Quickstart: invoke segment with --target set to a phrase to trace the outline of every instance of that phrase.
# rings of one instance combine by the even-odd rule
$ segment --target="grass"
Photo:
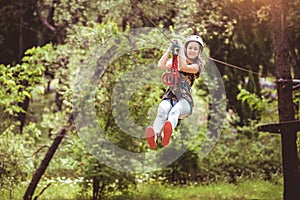
[[[206,186],[202,185],[184,186],[178,186],[164,185],[157,183],[148,183],[140,184],[131,190],[131,193],[125,196],[116,196],[108,198],[103,198],[106,200],[168,200],[215,200],[213,199],[224,200],[228,199],[232,200],[253,199],[283,199],[283,186],[260,180],[246,180],[248,181],[243,181],[237,184],[221,183],[213,184]],[[38,200],[72,200],[79,199],[78,195],[80,188],[78,184],[55,182],[53,182],[51,186],[42,194]],[[11,198],[7,190],[0,189],[0,195],[2,200],[18,199],[22,199],[26,186],[20,187],[12,191]],[[36,194],[37,194],[43,189],[41,187],[37,189]]]
[[[41,191],[50,183],[51,185],[42,193],[38,199],[39,200],[75,200],[81,190],[80,186],[77,180],[66,179],[62,180],[59,176],[57,179],[53,179],[45,181],[41,181],[39,185],[36,189],[34,195],[34,197],[40,194]],[[29,183],[23,183],[22,185],[10,191],[1,189],[0,187],[0,200],[19,200],[23,199],[23,195],[24,195],[26,190]]]
[[[275,185],[269,182],[263,181],[245,181],[238,184],[232,184],[224,183],[214,184],[206,186],[200,185],[176,187],[172,186],[167,186],[155,184],[149,185],[140,185],[134,195],[131,199],[134,200],[142,199],[145,200],[150,200],[154,199],[159,200],[197,200],[206,199],[204,200],[215,199],[220,200],[224,199],[228,199],[232,200],[236,199],[282,199],[282,195],[283,187],[280,185]]]

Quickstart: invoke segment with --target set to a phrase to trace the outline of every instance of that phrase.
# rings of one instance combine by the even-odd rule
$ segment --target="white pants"
[[[173,100],[173,102],[172,103],[170,99],[166,99],[161,102],[158,107],[157,114],[153,124],[153,127],[156,134],[160,134],[166,120],[170,121],[172,125],[173,130],[174,130],[178,123],[178,118],[182,119],[190,114],[191,114],[191,106],[187,100],[183,98],[179,98],[178,100]]]

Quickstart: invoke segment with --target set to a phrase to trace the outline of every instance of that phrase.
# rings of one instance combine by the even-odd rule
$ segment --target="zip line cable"
[[[224,62],[220,60],[214,59],[216,58],[209,57],[205,55],[204,56],[212,60],[213,61],[214,61],[227,66],[232,68],[239,69],[237,70],[248,72],[256,75],[260,75],[258,76],[262,75],[261,73],[252,71],[250,70],[248,70],[244,68],[240,67]]]
[[[135,1],[136,0],[131,0],[131,1],[136,8],[142,13],[159,32],[163,34],[164,37],[172,43],[174,44],[174,42],[165,34],[151,18],[147,15],[146,14],[143,9],[139,7]],[[257,75],[262,75],[261,73],[252,71],[241,67],[239,67],[235,65],[230,64],[223,61],[218,60],[214,58],[207,56],[203,54],[202,55],[213,61],[224,65],[233,68],[238,69],[238,70],[250,73]]]

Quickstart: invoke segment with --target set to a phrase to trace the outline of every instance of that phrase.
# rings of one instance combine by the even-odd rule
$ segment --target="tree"
[[[299,9],[297,9],[300,4],[299,1],[292,0],[288,0],[287,2],[288,6],[288,10],[286,14],[287,16],[287,26],[286,24],[287,37],[289,45],[291,56],[291,60],[292,66],[294,69],[294,78],[299,79],[300,79],[300,58],[299,53],[300,45],[299,47],[300,41],[300,36],[299,32],[300,28],[299,24],[300,24],[299,18],[300,14]]]
[[[293,100],[291,78],[291,66],[289,62],[289,49],[286,28],[286,22],[287,2],[283,0],[272,0],[273,37],[274,51],[275,55],[276,73],[277,84],[278,100],[278,109],[280,122],[295,121],[295,113],[293,104]],[[299,189],[300,187],[300,180],[298,164],[297,150],[296,139],[297,139],[296,130],[291,126],[286,125],[286,127],[282,129],[281,133],[282,147],[282,153],[284,176],[284,199],[297,199],[300,195]]]

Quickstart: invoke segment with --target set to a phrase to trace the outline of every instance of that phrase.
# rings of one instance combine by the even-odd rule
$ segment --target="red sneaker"
[[[146,133],[145,132],[146,136],[148,142],[151,149],[156,149],[157,145],[155,137],[155,133],[153,127],[149,126],[148,128],[147,126]]]
[[[163,136],[162,143],[163,146],[167,146],[169,144],[172,133],[172,125],[170,121],[166,121],[164,124],[163,130],[164,134]]]

